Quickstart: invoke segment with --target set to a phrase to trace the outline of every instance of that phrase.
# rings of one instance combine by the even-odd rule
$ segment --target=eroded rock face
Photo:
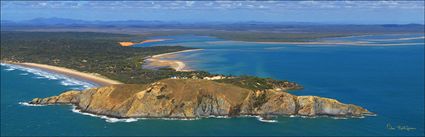
[[[183,79],[165,79],[149,85],[137,85],[123,84],[89,89],[82,91],[71,91],[65,92],[59,95],[42,99],[37,97],[30,102],[32,104],[72,104],[77,106],[77,108],[85,112],[110,116],[115,117],[155,117],[178,118],[190,118],[214,116],[229,116],[252,115],[297,115],[312,116],[321,115],[344,116],[360,116],[372,113],[361,107],[349,104],[344,104],[332,99],[313,96],[295,96],[288,93],[274,90],[258,91],[253,91],[228,84],[205,80]]]

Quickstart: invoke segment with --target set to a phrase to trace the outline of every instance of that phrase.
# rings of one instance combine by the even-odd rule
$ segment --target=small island
[[[350,104],[345,104],[333,99],[311,96],[296,96],[289,93],[289,91],[303,88],[295,82],[250,76],[233,76],[218,74],[213,74],[203,71],[180,71],[170,68],[147,69],[142,66],[150,59],[155,56],[196,49],[179,46],[129,47],[119,45],[119,41],[127,41],[131,39],[146,39],[141,36],[135,35],[97,33],[79,32],[6,32],[2,31],[1,52],[1,62],[49,70],[67,75],[81,78],[89,81],[100,82],[89,78],[93,76],[103,78],[102,87],[92,88],[81,91],[66,91],[59,95],[45,98],[34,98],[29,104],[45,105],[60,104],[67,104],[74,105],[83,112],[120,118],[193,118],[217,116],[226,116],[231,117],[249,115],[265,117],[286,115],[317,116],[359,117],[374,114],[361,107]]]

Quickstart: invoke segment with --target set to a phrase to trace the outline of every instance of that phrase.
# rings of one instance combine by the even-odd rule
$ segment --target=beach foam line
[[[60,80],[60,84],[64,86],[80,86],[76,89],[83,90],[89,88],[98,87],[99,85],[81,80],[73,78],[72,77],[57,73],[41,69],[36,68],[26,67],[18,65],[11,64],[1,63],[1,65],[7,67],[6,71],[18,70],[22,71],[27,72],[27,74],[23,73],[19,74],[22,75],[28,75],[28,73],[34,74],[36,76],[30,78],[39,79],[59,80]]]
[[[12,71],[17,69],[9,68],[4,70],[8,71]]]
[[[84,81],[87,81],[98,84],[99,85],[107,85],[118,84],[122,84],[121,82],[114,80],[109,79],[101,76],[97,74],[96,75],[94,74],[83,72],[67,68],[49,65],[33,63],[11,63],[9,64],[14,64],[26,67],[35,68],[45,70],[51,72],[57,73],[68,76],[73,78],[80,79]]]
[[[29,75],[29,73],[21,73],[18,75]]]

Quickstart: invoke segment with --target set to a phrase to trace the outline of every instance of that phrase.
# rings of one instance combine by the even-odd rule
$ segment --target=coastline
[[[26,63],[8,62],[3,62],[1,63],[9,64],[18,65],[23,67],[34,68],[48,71],[65,75],[71,77],[88,81],[99,85],[102,86],[117,84],[122,84],[124,83],[115,80],[109,79],[105,77],[99,76],[93,74],[82,72],[75,70],[67,68],[49,65],[43,64],[32,63],[24,62]]]
[[[147,39],[149,40],[145,40],[141,42],[128,42],[122,41],[124,42],[119,42],[120,45],[125,47],[129,46],[133,46],[137,44],[144,44],[148,43],[159,42],[168,40],[172,40],[170,39]]]
[[[395,44],[381,43],[375,43],[378,41],[395,41],[402,40],[402,41],[406,40],[410,40],[425,39],[425,36],[420,36],[416,37],[409,37],[393,39],[371,39],[367,41],[351,41],[346,42],[342,41],[317,41],[297,42],[266,42],[268,41],[260,42],[255,42],[253,43],[264,44],[285,44],[304,45],[342,45],[361,46],[402,46],[415,44],[423,44],[421,43],[399,43]],[[365,36],[374,36],[374,34],[370,34],[372,35],[361,35],[353,36],[341,37],[344,38],[354,37]],[[388,35],[401,35],[399,34],[385,34]]]
[[[138,44],[142,44],[156,42],[158,42],[170,40],[172,39],[148,39],[146,40],[145,40],[141,42],[137,43]]]
[[[147,63],[147,66],[156,68],[165,67],[169,67],[174,69],[177,71],[193,71],[187,67],[187,66],[183,61],[179,60],[167,60],[163,58],[173,58],[174,55],[180,53],[190,52],[204,50],[202,49],[189,49],[191,50],[186,50],[174,52],[166,53],[155,55],[152,56],[146,59]]]
[[[413,45],[423,44],[421,43],[407,43],[389,44],[376,43],[364,42],[256,42],[254,43],[263,44],[284,44],[301,45],[339,45],[356,46],[403,46],[410,45],[415,44]]]

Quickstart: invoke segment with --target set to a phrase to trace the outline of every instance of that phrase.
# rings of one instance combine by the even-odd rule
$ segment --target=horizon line
[[[15,23],[22,23],[38,19],[43,19],[47,20],[51,19],[55,19],[72,20],[76,21],[97,22],[118,22],[135,21],[156,22],[173,23],[171,22],[178,23],[186,24],[201,23],[248,23],[252,22],[259,23],[273,23],[277,24],[282,23],[304,23],[306,24],[301,24],[299,25],[304,25],[309,23],[313,25],[425,25],[425,21],[424,23],[412,23],[414,22],[408,23],[358,23],[338,22],[318,22],[298,21],[260,21],[256,20],[238,21],[183,21],[163,20],[144,20],[134,19],[114,20],[90,20],[71,18],[51,17],[37,17],[35,18],[27,19],[23,20],[19,20],[1,19],[0,20],[3,24],[3,21],[9,21]]]

